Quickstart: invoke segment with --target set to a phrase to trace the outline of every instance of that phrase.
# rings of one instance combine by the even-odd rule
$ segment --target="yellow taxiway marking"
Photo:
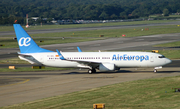
[[[22,80],[22,82],[18,82],[13,84],[9,84],[0,86],[0,87],[9,86],[21,84],[25,83],[31,80],[29,79],[20,79],[10,78],[13,79],[18,80]]]

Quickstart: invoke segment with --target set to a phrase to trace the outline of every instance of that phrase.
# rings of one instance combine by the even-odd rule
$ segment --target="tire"
[[[92,74],[93,73],[91,69],[89,69],[88,72],[90,74]]]
[[[155,68],[153,72],[156,73],[157,71]]]
[[[89,69],[88,72],[89,74],[96,73],[96,69]]]

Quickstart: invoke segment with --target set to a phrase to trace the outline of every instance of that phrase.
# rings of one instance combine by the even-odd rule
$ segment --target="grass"
[[[25,26],[22,27],[26,30],[34,30],[49,29],[68,28],[75,28],[90,27],[95,27],[106,26],[110,26],[125,25],[129,25],[142,24],[146,24],[157,23],[161,23],[172,22],[176,20],[154,20],[152,21],[141,21],[125,22],[116,22],[104,23],[100,23],[84,24],[78,24],[62,25],[43,25],[41,28],[41,25],[34,26],[28,27],[30,28],[25,28]],[[14,31],[13,26],[0,26],[0,31]]]
[[[180,15],[169,15],[169,17],[179,17],[180,19]]]
[[[165,56],[170,59],[180,59],[180,50],[159,50],[159,53]]]
[[[170,59],[180,59],[180,50],[160,50],[159,53],[165,56]]]
[[[168,49],[170,50],[162,50],[158,51],[161,53],[159,54],[162,54],[168,58],[171,59],[180,59],[180,50],[174,50]],[[171,47],[174,48],[172,47],[177,48],[175,47],[179,48],[180,46],[180,41],[176,41],[178,42],[173,42],[162,44],[155,45],[152,47]]]
[[[159,54],[161,54],[165,56],[166,58],[173,59],[180,59],[180,50],[175,50],[166,49],[162,50],[159,50]],[[149,50],[144,50],[147,52],[152,52]]]
[[[0,64],[31,64],[29,62],[22,60],[17,57],[16,58],[12,58],[1,60],[0,59]]]
[[[32,69],[32,67],[16,67],[16,65],[21,64],[27,65],[38,66],[35,64],[30,64],[29,62],[22,60],[21,61],[18,57],[16,58],[12,58],[1,60],[0,59],[0,64],[15,64],[14,67],[15,65],[16,69],[11,70],[13,69],[8,69],[8,67],[6,68],[0,68],[0,72],[31,72],[35,71],[33,72],[40,71],[51,71],[66,70],[70,70],[75,68],[60,68],[50,67],[46,67],[43,69]]]
[[[180,41],[176,41],[178,42],[174,42],[162,44],[154,45],[154,47],[180,47]]]
[[[111,85],[93,89],[82,91],[72,93],[43,99],[38,100],[10,106],[0,108],[3,109],[91,109],[93,104],[96,103],[105,103],[106,109],[171,109],[176,109],[180,108],[179,95],[179,93],[171,89],[174,88],[179,88],[180,77],[178,76],[176,77],[169,77],[154,79],[140,80]]]
[[[159,54],[161,54],[165,56],[166,58],[173,59],[180,59],[180,50],[174,50],[168,49],[164,49],[162,50],[158,50],[159,52]],[[152,52],[149,50],[144,50],[147,52]]]
[[[180,15],[173,15],[165,16],[165,17],[161,15],[151,15],[148,17],[153,18],[155,18],[160,16],[166,18],[171,17],[171,18],[175,17],[176,18],[180,18]]]

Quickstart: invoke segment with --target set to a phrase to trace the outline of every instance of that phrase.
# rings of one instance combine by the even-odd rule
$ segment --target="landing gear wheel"
[[[92,70],[90,68],[88,71],[89,74],[92,74]]]
[[[154,69],[154,73],[158,72],[156,71],[158,70]]]
[[[88,72],[89,74],[96,73],[96,69],[89,69]]]

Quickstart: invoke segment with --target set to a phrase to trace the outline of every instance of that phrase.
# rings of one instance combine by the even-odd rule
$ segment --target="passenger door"
[[[154,56],[152,54],[150,57],[150,62],[154,62]]]

